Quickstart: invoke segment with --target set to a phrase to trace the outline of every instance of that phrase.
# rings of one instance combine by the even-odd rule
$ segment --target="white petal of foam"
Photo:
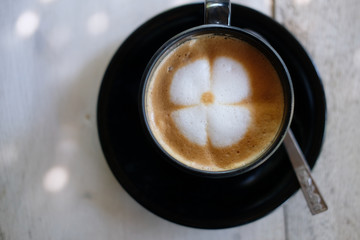
[[[182,134],[190,141],[197,144],[202,146],[206,145],[207,141],[207,134],[206,130],[207,124],[207,112],[205,106],[200,105],[198,106],[190,107],[182,109],[175,111],[171,114],[172,119],[174,120],[176,125]]]
[[[250,91],[249,82],[249,78],[247,73],[243,66],[238,62],[229,58],[225,57],[220,57],[215,60],[213,67],[212,78],[213,82],[212,89],[215,99],[218,103],[230,104],[239,102],[244,99],[249,95]]]
[[[170,97],[172,102],[176,104],[183,105],[188,105],[199,104],[201,100],[201,95],[205,92],[210,91],[210,65],[207,60],[201,59],[187,65],[179,69],[174,75],[170,89]]]
[[[213,146],[218,147],[226,147],[236,143],[240,140],[246,132],[251,120],[250,112],[247,108],[239,106],[230,106],[214,104],[208,108],[208,122],[207,131],[209,135],[210,140]]]

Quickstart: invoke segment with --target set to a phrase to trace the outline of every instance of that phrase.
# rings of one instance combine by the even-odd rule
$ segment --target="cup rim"
[[[139,103],[140,116],[144,130],[151,143],[156,147],[158,151],[165,160],[174,166],[182,170],[191,174],[203,177],[217,178],[232,177],[249,171],[259,166],[270,158],[280,146],[290,126],[292,120],[294,108],[294,92],[291,77],[285,63],[273,47],[262,37],[252,32],[237,27],[217,24],[204,24],[184,31],[176,35],[164,43],[155,53],[148,63],[143,74],[140,86]],[[152,71],[158,62],[164,55],[168,51],[176,47],[176,43],[191,36],[207,35],[206,34],[226,35],[243,40],[260,50],[271,62],[278,74],[284,90],[284,116],[282,120],[281,127],[278,131],[277,136],[274,140],[256,159],[245,165],[235,168],[226,170],[214,171],[204,170],[192,167],[178,160],[170,154],[163,148],[154,135],[149,124],[146,109],[146,91]]]

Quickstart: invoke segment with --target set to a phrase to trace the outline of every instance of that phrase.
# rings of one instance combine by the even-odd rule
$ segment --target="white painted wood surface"
[[[116,0],[101,1],[42,0],[29,2],[5,0],[0,3],[0,219],[0,240],[37,239],[249,239],[360,239],[359,180],[360,131],[356,124],[360,116],[359,101],[360,83],[360,20],[357,16],[360,6],[357,0],[336,1],[294,0],[275,0],[275,6],[271,0],[235,1],[272,15],[298,37],[313,57],[323,78],[327,96],[329,112],[327,134],[323,151],[314,170],[314,174],[331,210],[318,216],[312,217],[300,192],[271,214],[251,224],[224,230],[199,230],[176,225],[154,215],[135,202],[121,187],[110,172],[101,150],[96,129],[96,104],[98,91],[104,71],[114,52],[125,38],[141,24],[151,17],[167,9],[191,1],[177,0],[130,1]]]
[[[275,18],[295,34],[308,51],[317,66],[322,78],[327,98],[328,112],[326,135],[322,153],[313,171],[314,175],[320,186],[329,206],[329,211],[314,217],[309,214],[300,192],[299,192],[286,203],[284,207],[286,231],[286,239],[322,239],[326,240],[345,239],[360,239],[360,177],[359,173],[360,165],[360,131],[358,127],[360,116],[360,21],[359,15],[360,1],[354,0],[337,1],[333,0],[326,1],[304,0],[276,0],[275,9]]]

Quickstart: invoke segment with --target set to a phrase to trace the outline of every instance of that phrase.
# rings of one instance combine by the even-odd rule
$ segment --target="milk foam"
[[[270,61],[257,49],[245,41],[229,37],[204,34],[181,44],[166,55],[153,71],[147,86],[145,106],[147,120],[154,137],[166,152],[185,165],[198,169],[212,171],[221,171],[233,169],[250,164],[260,156],[272,143],[281,128],[284,115],[284,94],[280,78]]]
[[[226,57],[217,57],[211,67],[208,60],[204,59],[198,60],[182,67],[175,73],[170,88],[170,97],[172,102],[176,104],[188,106],[179,110],[174,111],[171,116],[182,135],[192,142],[202,146],[206,145],[209,139],[212,145],[219,148],[233,145],[240,140],[246,132],[251,120],[250,112],[246,107],[239,105],[228,105],[239,103],[248,96],[250,92],[248,76],[243,66],[238,62]],[[214,102],[210,104],[201,103],[202,94],[209,92],[214,95]]]
[[[177,126],[182,134],[189,140],[201,146],[206,145],[207,141],[207,107],[200,105],[181,109],[173,112],[171,115]]]
[[[241,140],[246,132],[249,125],[251,119],[250,112],[246,107],[236,106],[229,106],[217,104],[213,104],[212,106],[208,107],[207,116],[207,120],[208,124],[207,129],[208,135],[211,140],[212,145],[216,147],[224,147],[229,146]]]
[[[212,73],[212,90],[218,103],[230,104],[239,102],[244,99],[248,96],[250,91],[249,82],[249,78],[246,71],[242,65],[235,61],[229,58],[223,57],[218,57],[215,61],[213,66]]]
[[[210,66],[209,62],[205,59],[201,59],[194,62],[183,67],[176,72],[173,78],[172,83],[170,89],[170,97],[172,102],[176,104],[183,105],[191,105],[200,103],[202,93],[207,92],[210,88]]]

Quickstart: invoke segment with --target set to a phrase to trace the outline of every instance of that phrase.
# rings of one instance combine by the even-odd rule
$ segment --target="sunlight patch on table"
[[[103,12],[98,12],[89,17],[89,18],[87,22],[87,28],[88,32],[92,35],[98,35],[105,32],[108,28],[109,24],[109,18],[107,14]]]
[[[62,190],[66,185],[68,183],[69,175],[68,177],[68,172],[64,167],[58,166],[56,166],[52,168],[45,174],[43,181],[44,189],[50,192],[58,192]]]
[[[38,14],[32,11],[25,11],[19,16],[16,22],[15,29],[17,35],[21,37],[25,38],[29,37],[35,33],[39,26],[40,20],[40,18]]]

